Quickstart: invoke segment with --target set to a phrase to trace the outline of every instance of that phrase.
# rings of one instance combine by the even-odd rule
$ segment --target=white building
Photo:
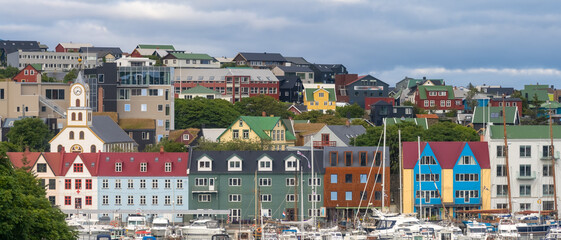
[[[98,62],[97,53],[62,52],[48,52],[26,51],[19,50],[7,55],[7,63],[9,66],[16,67],[21,70],[26,66],[30,64],[41,64],[41,71],[57,71],[70,70],[74,68],[78,68],[79,63],[78,59],[81,58],[85,68],[93,68],[102,64],[102,62]]]
[[[157,62],[148,58],[142,57],[131,57],[125,56],[121,58],[120,58],[115,61],[116,62],[118,67],[122,67],[141,66],[154,66]]]
[[[557,160],[553,166],[550,151],[551,144],[549,126],[545,125],[523,125],[519,126],[507,126],[508,158],[512,207],[513,212],[529,210],[533,211],[554,209],[553,173],[552,166],[555,168],[557,195],[561,194],[559,178],[561,174],[561,167]],[[488,127],[485,137],[488,142],[491,167],[491,207],[499,209],[508,208],[508,190],[505,152],[504,147],[504,133],[502,124]],[[561,149],[561,126],[553,126],[553,131],[555,158],[559,159],[559,149]]]

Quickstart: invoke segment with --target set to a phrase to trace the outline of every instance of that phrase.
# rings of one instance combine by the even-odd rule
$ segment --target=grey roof
[[[286,61],[289,62],[299,65],[310,65],[311,63],[306,60],[302,57],[285,57]]]
[[[131,142],[135,143],[135,141],[129,137],[129,135],[123,130],[108,116],[92,116],[92,126],[89,128],[106,143],[127,143]]]
[[[340,139],[346,144],[348,145],[350,141],[350,138],[366,133],[366,129],[361,125],[329,125],[325,126],[327,127]]]
[[[7,54],[18,51],[18,50],[31,51],[41,51],[41,49],[38,42],[36,41],[17,41],[3,40],[1,41],[0,42],[0,49],[4,49]]]
[[[303,104],[292,104],[289,108],[293,106],[301,112],[307,112],[307,106]]]
[[[312,64],[321,72],[333,72],[333,69],[339,67],[343,65],[341,64]]]
[[[256,53],[240,52],[239,54],[243,56],[247,61],[265,61],[282,62],[286,62],[286,59],[279,53]]]
[[[217,142],[218,137],[227,129],[225,128],[202,128],[202,137],[207,140],[213,142]]]
[[[4,123],[2,125],[3,128],[9,128],[13,127],[13,124],[15,121],[23,119],[22,117],[17,117],[19,118],[6,118],[4,119]],[[44,123],[47,123],[47,119],[43,118],[40,119],[43,120]],[[27,116],[24,118],[32,118]]]
[[[280,84],[279,89],[291,89],[295,86],[299,79],[299,77],[297,76],[277,76],[278,81],[279,79]],[[300,81],[301,83],[301,80]]]
[[[81,47],[79,51],[83,53],[86,52],[98,53],[98,56],[102,55],[100,54],[106,55],[104,54],[110,53],[114,55],[122,55],[123,52],[122,51],[119,47]]]
[[[287,130],[288,131],[292,133],[294,136],[295,134],[293,127],[292,121],[289,119],[281,119],[282,122],[285,126]]]
[[[360,152],[367,152],[367,162],[366,166],[370,168],[372,161],[374,157],[375,152],[379,151],[378,154],[382,154],[382,151],[385,150],[387,154],[385,156],[385,163],[386,167],[390,167],[389,145],[384,148],[382,146],[376,147],[372,146],[364,147],[359,147],[349,146],[347,147],[324,147],[323,157],[324,165],[326,166],[330,166],[330,162],[331,158],[330,153],[333,152],[338,152],[337,156],[338,160],[336,166],[339,167],[345,167],[345,152],[352,152],[353,156],[352,158],[353,160],[350,167],[361,167],[359,160],[359,156]],[[380,159],[381,159],[383,155],[380,155]]]
[[[514,88],[503,88],[505,87],[497,88],[490,88],[492,87],[485,89],[485,92],[489,94],[500,95],[504,95],[502,94],[509,95],[513,94],[514,90]]]
[[[519,98],[514,98],[506,97],[504,98],[505,102],[516,101],[521,101],[521,99]],[[492,98],[492,101],[501,102],[502,102],[503,98]]]
[[[207,174],[228,173],[228,166],[227,162],[231,157],[236,156],[242,160],[242,173],[254,174],[257,169],[259,160],[266,156],[272,160],[272,172],[264,172],[270,175],[270,173],[277,174],[281,173],[294,174],[293,170],[286,173],[285,168],[284,160],[292,156],[303,161],[302,165],[304,173],[309,173],[310,169],[305,158],[297,154],[297,151],[199,151],[195,149],[192,153],[192,157],[189,163],[190,174]],[[323,165],[323,152],[320,150],[314,150],[314,168],[316,173],[321,174],[325,172]],[[205,156],[212,159],[212,171],[210,172],[204,171],[198,172],[198,160]],[[307,158],[311,160],[310,151],[299,151]]]
[[[287,72],[313,72],[309,67],[305,67],[289,66],[276,66],[280,69],[286,73]]]
[[[226,76],[250,76],[251,81],[276,82],[278,81],[278,78],[268,69],[237,68],[205,69],[201,68],[199,69],[185,69],[181,71],[181,79],[186,79],[187,82],[192,81],[224,81]],[[175,71],[176,74],[179,74],[179,71]]]

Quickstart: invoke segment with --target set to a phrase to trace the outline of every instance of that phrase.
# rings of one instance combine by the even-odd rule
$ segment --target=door
[[[82,198],[75,198],[75,209],[81,209],[82,203]]]
[[[328,142],[330,141],[330,137],[329,136],[331,135],[327,134],[322,134],[321,138],[322,140],[322,142]]]
[[[215,179],[213,178],[209,178],[209,191],[214,191],[215,189]]]

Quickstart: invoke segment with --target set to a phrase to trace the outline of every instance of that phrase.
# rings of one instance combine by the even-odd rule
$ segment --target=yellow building
[[[319,86],[316,88],[305,88],[304,100],[303,98],[304,103],[307,107],[308,111],[320,111],[324,112],[328,110],[336,110],[336,97],[334,88],[324,88]]]
[[[219,142],[226,142],[236,140],[264,143],[269,144],[271,150],[286,150],[286,146],[294,146],[295,138],[289,120],[284,121],[279,117],[241,116],[224,131],[218,138]]]

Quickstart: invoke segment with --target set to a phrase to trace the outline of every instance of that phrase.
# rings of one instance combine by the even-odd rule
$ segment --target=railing
[[[545,152],[541,151],[539,152],[540,160],[551,160],[551,157],[549,152]],[[560,158],[560,153],[559,151],[555,151],[554,157],[556,161],[557,160]]]
[[[39,101],[48,107],[52,109],[55,113],[59,114],[62,118],[66,118],[66,111],[51,100],[46,98],[43,96],[39,95]]]
[[[525,174],[525,172],[522,176],[520,171],[517,171],[517,179],[522,180],[532,180],[536,178],[536,171],[532,171],[531,170],[530,175]]]
[[[322,148],[328,146],[336,146],[336,141],[313,141],[313,144],[314,148]]]

